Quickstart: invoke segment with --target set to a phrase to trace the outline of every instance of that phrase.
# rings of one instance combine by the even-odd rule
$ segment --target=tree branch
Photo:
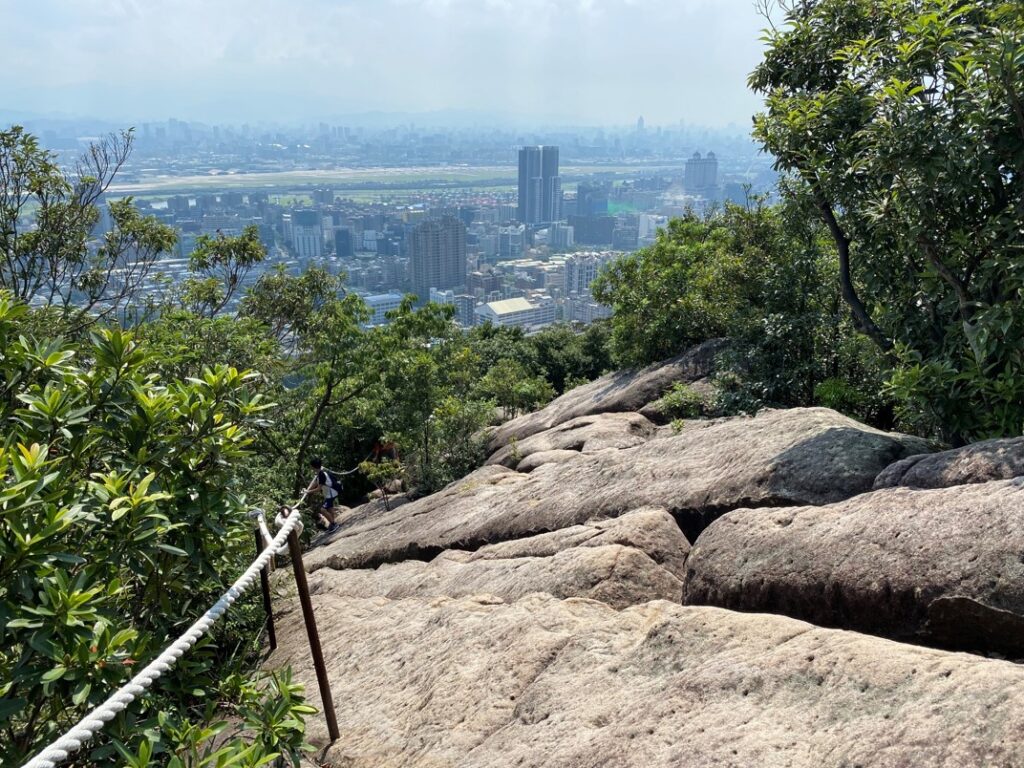
[[[850,240],[841,227],[831,206],[819,189],[815,188],[814,193],[820,211],[837,247],[839,258],[839,272],[841,291],[844,300],[850,308],[855,321],[860,328],[884,353],[892,352],[893,345],[871,318],[864,304],[856,292],[851,276],[850,265]]]

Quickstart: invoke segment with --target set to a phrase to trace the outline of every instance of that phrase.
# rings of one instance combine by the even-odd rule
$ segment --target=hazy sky
[[[450,109],[513,115],[529,120],[582,124],[633,122],[641,113],[650,124],[679,121],[716,126],[734,123],[746,127],[759,102],[746,88],[746,76],[759,59],[761,20],[751,0],[0,0],[0,65],[10,74],[0,81],[0,104],[5,111],[136,119],[180,118],[213,121],[269,120],[296,122],[371,111],[418,112]]]

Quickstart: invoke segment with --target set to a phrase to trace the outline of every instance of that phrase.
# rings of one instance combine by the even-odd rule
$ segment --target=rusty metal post
[[[332,742],[340,738],[333,701],[312,605],[302,558],[301,545],[296,531],[292,530],[288,537],[289,551],[294,571],[296,584],[317,678],[324,714],[326,718],[330,737]]]
[[[260,570],[260,578],[264,610],[265,610],[270,649],[274,651],[277,647],[276,634],[272,609],[270,588],[268,572],[269,568],[266,566]],[[264,546],[263,537],[259,528],[254,529],[257,557],[262,553]]]

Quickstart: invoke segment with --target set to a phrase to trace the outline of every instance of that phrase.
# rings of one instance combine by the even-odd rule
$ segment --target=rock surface
[[[590,522],[551,533],[481,548],[475,552],[447,550],[428,562],[411,560],[370,569],[335,570],[321,567],[309,579],[312,592],[357,597],[382,596],[392,598],[448,596],[453,597],[490,594],[508,602],[538,591],[562,598],[583,597],[599,600],[617,609],[659,598],[680,602],[688,543],[666,510],[644,508],[612,520]]]
[[[830,503],[869,490],[877,474],[896,459],[928,449],[923,440],[872,429],[828,409],[812,408],[764,412],[755,417],[689,423],[682,433],[659,436],[633,448],[605,450],[563,461],[544,464],[525,475],[498,465],[485,466],[438,493],[390,511],[346,522],[330,543],[309,553],[307,567],[362,568],[407,559],[431,559],[445,549],[476,549],[484,545],[577,525],[594,518],[613,518],[640,507],[655,506],[669,510],[691,542],[706,524],[730,508]]]
[[[513,601],[532,593],[543,592],[558,598],[583,597],[598,600],[614,608],[624,608],[654,599],[663,599],[679,602],[682,596],[682,582],[637,549],[616,545],[570,548],[550,556],[503,559],[474,559],[467,553],[452,551],[443,553],[429,563],[411,561],[381,566],[375,570],[346,570],[320,569],[310,578],[310,589],[315,593],[327,593],[338,596],[363,597],[381,596],[391,598],[490,595],[502,600]]]
[[[994,650],[1024,657],[1024,478],[932,490],[888,489],[869,493],[829,506],[735,511],[714,522],[698,539],[687,562],[686,602],[784,614],[817,623],[972,650]]]
[[[879,474],[874,485],[875,489],[900,486],[918,488],[944,488],[956,485],[979,483],[1013,478],[1024,475],[1024,437],[983,441],[960,448],[936,453],[912,456],[895,463]]]
[[[545,453],[553,451],[569,451],[589,453],[610,448],[620,449],[638,446],[647,441],[655,432],[656,426],[641,414],[628,412],[598,414],[572,419],[557,426],[533,435],[498,450],[488,458],[486,464],[499,464],[515,469],[522,460],[536,453]]]
[[[324,755],[325,763],[352,768],[407,766],[519,766],[539,768],[713,766],[798,768],[1024,766],[1024,669],[1011,663],[915,647],[848,632],[815,628],[792,619],[681,606],[659,601],[619,611],[589,600],[560,600],[537,594],[507,605],[488,599],[361,599],[325,594],[313,596],[342,737]],[[292,663],[313,704],[319,704],[301,620],[296,610],[279,622],[280,647],[268,660],[273,667]],[[327,743],[323,718],[310,716],[308,733],[313,743]]]
[[[507,446],[513,437],[520,441],[528,437],[578,417],[600,413],[638,411],[644,406],[658,399],[676,381],[690,382],[705,378],[713,372],[715,356],[726,346],[724,340],[710,340],[672,359],[638,370],[632,369],[615,372],[567,392],[540,410],[509,421],[496,429],[489,443],[489,452],[493,453]]]
[[[571,460],[575,458],[579,455],[579,451],[564,449],[559,450],[539,451],[531,454],[520,461],[515,468],[517,471],[527,473],[532,471],[543,464],[554,463],[559,463]]]

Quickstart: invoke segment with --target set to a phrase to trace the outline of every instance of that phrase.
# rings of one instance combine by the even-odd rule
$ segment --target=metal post
[[[275,650],[277,645],[274,621],[272,610],[271,597],[268,572],[268,565],[260,570],[260,578],[264,610],[265,610],[270,649]],[[263,536],[258,526],[254,531],[255,537],[257,557],[262,553],[264,547]]]
[[[336,741],[339,737],[339,733],[333,701],[319,637],[316,625],[305,572],[302,560],[301,545],[296,531],[292,530],[288,537],[289,551],[295,575],[295,579],[316,673],[324,714],[326,718],[331,741]],[[296,510],[291,514],[299,514]]]

